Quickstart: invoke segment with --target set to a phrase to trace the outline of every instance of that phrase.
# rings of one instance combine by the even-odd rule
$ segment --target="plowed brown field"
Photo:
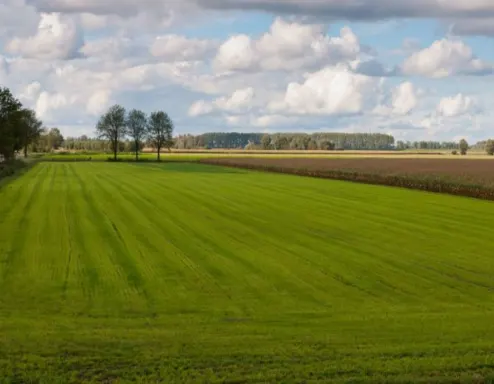
[[[300,158],[237,158],[205,159],[200,161],[205,163],[243,168],[295,174],[376,184],[382,184],[438,192],[455,194],[494,200],[494,161],[487,159],[479,160],[461,159],[396,159],[374,158],[331,159],[317,158]]]

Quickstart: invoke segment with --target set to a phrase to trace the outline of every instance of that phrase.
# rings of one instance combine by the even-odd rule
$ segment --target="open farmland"
[[[438,158],[434,159],[412,158],[340,158],[336,159],[326,158],[259,158],[245,157],[243,158],[210,158],[200,159],[204,163],[234,167],[336,179],[374,184],[381,184],[437,192],[494,200],[494,161],[490,159]]]
[[[494,280],[492,221],[494,204],[490,202],[386,187],[298,177],[199,164],[105,163],[45,163],[37,164],[26,173],[0,187],[0,382],[275,382],[487,382],[494,379]]]

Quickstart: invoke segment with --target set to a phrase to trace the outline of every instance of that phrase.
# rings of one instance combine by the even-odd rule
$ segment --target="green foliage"
[[[15,152],[21,148],[22,142],[22,130],[20,120],[22,105],[12,94],[8,88],[0,88],[0,156],[6,159],[7,161],[14,158]]]
[[[101,117],[97,124],[96,128],[99,138],[103,138],[109,141],[114,154],[114,160],[117,160],[117,154],[119,150],[119,146],[120,140],[124,138],[126,134],[126,112],[125,108],[119,105],[114,105]]]
[[[133,110],[130,111],[127,117],[127,133],[133,141],[133,152],[134,150],[137,162],[138,159],[138,154],[141,147],[142,143],[146,136],[147,130],[147,118],[145,113],[139,110]]]
[[[29,144],[30,145],[37,142],[40,138],[43,132],[43,125],[41,121],[36,117],[36,113],[29,109],[22,109],[19,113],[19,119],[20,141],[24,150],[24,157],[27,158]],[[59,131],[57,130],[60,135]],[[63,136],[62,139],[63,142]]]
[[[262,149],[267,150],[271,149],[271,138],[269,134],[264,134],[261,139],[261,145]]]
[[[24,161],[18,160],[12,160],[14,161],[4,162],[0,162],[0,179],[11,176],[15,175],[17,171],[18,171],[26,167],[27,165]]]
[[[485,147],[486,153],[491,156],[494,155],[494,140],[490,139],[486,142]]]
[[[207,149],[242,149],[250,143],[263,149],[284,150],[314,150],[327,148],[330,150],[337,149],[350,150],[389,150],[393,149],[394,140],[393,136],[381,134],[360,134],[338,133],[318,133],[310,135],[306,134],[288,133],[266,134],[252,133],[219,132],[221,133],[208,133],[196,136],[188,135],[179,135],[175,143],[175,148],[180,149],[209,148]]]
[[[464,139],[462,139],[459,144],[460,151],[461,155],[466,155],[469,148],[468,142]]]
[[[494,297],[491,224],[494,206],[489,202],[382,187],[232,169],[195,164],[40,163],[0,191],[0,381],[22,383],[116,382],[317,383],[413,383],[490,382],[494,377],[494,337],[492,301]]]
[[[148,121],[147,132],[148,138],[152,146],[157,149],[158,153],[158,162],[160,159],[160,154],[162,149],[165,148],[170,149],[173,145],[173,132],[174,126],[172,121],[168,114],[162,111],[152,112]]]

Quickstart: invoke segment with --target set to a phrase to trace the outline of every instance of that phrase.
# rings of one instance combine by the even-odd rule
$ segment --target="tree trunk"
[[[136,146],[135,157],[137,163],[138,161],[138,155],[139,149],[137,141],[135,144]]]
[[[117,157],[118,145],[118,141],[115,141],[114,144],[114,161],[117,161]]]
[[[158,149],[158,154],[157,159],[158,157],[158,162],[160,162],[160,155],[161,147],[156,148]]]
[[[24,147],[24,157],[27,158],[28,156],[28,148],[27,143]]]

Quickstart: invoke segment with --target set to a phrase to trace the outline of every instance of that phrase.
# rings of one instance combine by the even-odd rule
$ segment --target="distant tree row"
[[[494,155],[494,140],[492,139],[488,139],[490,140],[486,140],[478,142],[473,146],[472,145],[472,149],[481,151],[485,151],[488,155]]]
[[[114,155],[114,160],[117,160],[117,156],[122,142],[128,136],[133,143],[136,161],[145,141],[158,151],[158,160],[160,160],[161,150],[165,148],[169,150],[173,145],[173,132],[174,126],[172,121],[168,114],[162,111],[152,112],[149,117],[142,111],[134,109],[127,113],[124,107],[117,105],[113,105],[99,120],[96,127],[99,138],[107,140]]]
[[[43,129],[37,140],[33,141],[30,146],[31,150],[34,152],[38,152],[40,153],[45,152],[49,152],[60,149],[64,145],[64,141],[65,141],[63,136],[58,128],[53,128],[51,129]]]
[[[396,150],[406,150],[410,149],[421,150],[459,150],[459,142],[447,141],[440,142],[438,141],[416,141],[412,142],[408,141],[404,142],[405,141],[398,141],[396,144]]]
[[[22,103],[12,95],[9,89],[5,88],[0,88],[0,155],[7,161],[13,159],[18,151],[23,150],[26,157],[27,155],[28,147],[38,139],[43,132],[42,123],[37,117],[33,110],[23,107]]]
[[[182,135],[177,137],[175,141],[175,149],[196,149],[200,148],[213,149],[246,149],[281,150],[389,150],[394,149],[394,138],[390,135],[375,133],[376,134],[358,133],[317,133],[313,134],[293,133],[278,133],[274,134],[224,132],[226,133],[207,133],[195,136],[191,135]]]

